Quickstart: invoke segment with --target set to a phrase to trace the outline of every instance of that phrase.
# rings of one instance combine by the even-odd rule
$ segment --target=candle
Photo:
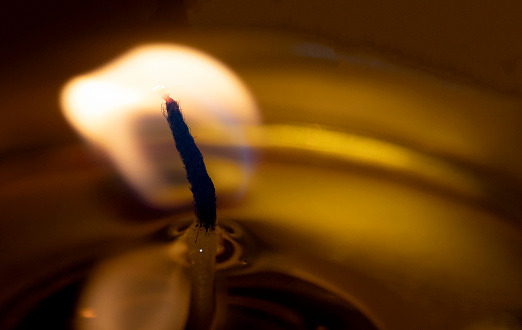
[[[520,235],[517,226],[502,219],[516,218],[516,204],[502,197],[506,190],[500,177],[483,175],[484,168],[518,177],[515,164],[498,155],[509,149],[509,136],[516,136],[515,124],[517,100],[485,92],[478,93],[471,87],[455,84],[363,56],[347,55],[326,44],[299,43],[300,38],[280,42],[279,35],[266,53],[238,46],[228,60],[233,64],[235,55],[257,63],[270,63],[263,67],[240,62],[234,66],[258,100],[265,124],[243,131],[249,146],[258,151],[257,166],[251,176],[244,199],[221,207],[220,217],[237,219],[241,229],[254,237],[256,257],[248,257],[246,267],[241,270],[250,274],[285,274],[298,283],[314,284],[353,306],[380,328],[389,329],[420,328],[424,329],[465,328],[493,325],[507,327],[517,320],[513,310],[519,309],[520,268],[517,257],[520,250]],[[102,237],[122,240],[150,233],[173,221],[177,223],[182,216],[126,226],[100,211],[89,211],[89,224],[103,224],[99,230],[75,235],[85,238]],[[186,301],[188,293],[181,291],[186,279],[180,274],[164,296]],[[235,142],[217,140],[202,133],[195,137],[210,148],[235,147]],[[492,108],[500,114],[493,126],[487,119]],[[226,273],[232,287],[241,274]],[[170,260],[170,252],[159,253],[156,259]],[[157,311],[170,311],[167,304],[157,303]],[[86,311],[84,315],[101,317],[98,310]],[[70,228],[87,221],[83,214]],[[182,310],[176,321],[183,325]]]
[[[227,130],[226,134],[233,137],[241,145],[241,128],[238,124],[255,123],[257,118],[253,104],[240,82],[221,64],[209,57],[187,48],[163,45],[143,47],[130,52],[110,68],[71,81],[65,88],[62,98],[67,116],[76,127],[99,145],[105,136],[96,136],[94,132],[99,130],[97,120],[106,121],[105,117],[118,116],[125,121],[133,110],[121,109],[130,106],[129,100],[147,105],[148,98],[138,88],[144,84],[143,75],[171,82],[185,94],[188,106],[203,123],[203,128],[219,135],[224,125]],[[215,231],[216,221],[216,199],[214,186],[208,174],[201,154],[181,114],[179,105],[163,89],[160,93],[166,102],[164,114],[169,124],[190,185],[194,201],[194,209],[197,219],[182,239],[174,244],[173,249],[188,250],[184,256],[178,255],[175,260],[187,259],[192,284],[191,288],[190,311],[187,323],[193,329],[207,329],[214,319],[214,261],[219,240]],[[131,182],[136,182],[135,187],[150,203],[165,207],[179,206],[179,194],[172,194],[172,183],[161,181],[151,188],[151,184],[159,174],[152,170],[143,170],[144,165],[136,167],[135,163],[144,161],[142,154],[150,155],[149,150],[132,151],[132,136],[128,137],[127,148],[123,154],[118,150],[126,137],[121,135],[116,142],[121,144],[115,147],[114,143],[107,151],[118,156],[112,159],[128,174]],[[99,322],[93,324],[92,328],[122,327],[114,317],[107,318],[102,315]],[[97,310],[106,308],[107,303],[96,297],[86,299]],[[103,99],[101,103],[83,104],[86,98],[97,100]],[[140,120],[145,117],[142,109],[137,109]],[[157,145],[163,143],[168,145],[173,143],[151,140]],[[165,162],[164,157],[172,157],[172,153],[167,153],[159,160]],[[208,84],[219,85],[209,91]],[[133,168],[129,172],[127,164],[132,164]],[[163,165],[167,172],[174,170]],[[154,138],[163,134],[154,132]],[[179,320],[168,326],[175,327]],[[236,157],[241,161],[243,154]],[[159,148],[160,153],[167,148]],[[249,164],[243,164],[244,168],[248,168]],[[160,114],[156,109],[156,117]],[[178,271],[175,276],[181,276]]]

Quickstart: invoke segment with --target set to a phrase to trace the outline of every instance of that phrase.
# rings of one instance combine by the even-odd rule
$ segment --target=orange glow
[[[81,317],[86,318],[95,318],[96,316],[96,314],[93,309],[89,308],[83,308],[85,309],[81,309],[79,313],[80,313]]]
[[[141,46],[131,50],[108,64],[94,71],[71,79],[62,89],[61,102],[65,117],[82,136],[97,147],[104,150],[129,183],[149,202],[157,206],[171,206],[189,197],[185,187],[179,189],[179,184],[185,184],[181,168],[167,124],[162,116],[161,109],[162,100],[151,88],[159,84],[166,86],[172,97],[180,101],[186,119],[196,137],[200,131],[213,135],[214,141],[234,141],[244,148],[246,144],[242,126],[256,124],[259,119],[255,103],[250,93],[238,77],[223,64],[211,57],[193,49],[177,45],[158,44]],[[235,173],[236,179],[228,180],[228,185],[246,181],[248,164],[242,164],[240,154],[235,161],[223,165],[222,159],[215,160],[226,171]]]

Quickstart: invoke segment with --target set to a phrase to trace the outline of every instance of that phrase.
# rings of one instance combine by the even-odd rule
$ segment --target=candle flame
[[[212,135],[212,141],[227,145],[233,142],[236,150],[224,156],[212,151],[203,141],[196,141],[204,154],[209,171],[218,189],[239,191],[247,180],[249,171],[249,156],[244,154],[248,147],[243,133],[245,125],[256,125],[259,120],[257,109],[252,96],[241,80],[223,64],[202,52],[183,46],[163,44],[139,46],[99,69],[71,79],[62,89],[61,100],[64,115],[74,128],[88,141],[105,152],[129,183],[151,204],[161,207],[170,207],[191,199],[190,192],[186,188],[185,175],[166,122],[162,116],[159,99],[150,88],[156,85],[155,91],[165,98],[170,94],[164,86],[175,92],[172,97],[180,101],[186,119],[196,137],[200,131],[205,136]]]

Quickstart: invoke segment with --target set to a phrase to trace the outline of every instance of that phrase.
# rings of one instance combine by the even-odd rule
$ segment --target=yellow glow
[[[262,128],[251,128],[248,133],[250,144],[256,147],[264,147],[301,150],[311,152],[315,155],[322,155],[357,164],[391,170],[424,180],[466,195],[475,197],[484,194],[484,189],[478,179],[464,169],[442,160],[393,143],[370,137],[330,130],[316,126],[306,126],[273,124],[266,125]]]
[[[159,206],[171,206],[189,195],[184,187],[166,182],[165,177],[172,177],[172,173],[164,173],[180,166],[169,131],[161,112],[161,98],[151,89],[158,84],[164,86],[174,99],[179,100],[194,135],[203,130],[213,132],[215,141],[234,141],[245,147],[243,126],[258,123],[258,113],[252,96],[240,79],[227,67],[212,57],[190,48],[174,45],[156,44],[137,47],[99,69],[71,79],[62,89],[61,102],[65,117],[78,132],[90,142],[105,151],[130,184],[150,202]],[[184,183],[183,174],[179,171],[180,178],[178,183]]]

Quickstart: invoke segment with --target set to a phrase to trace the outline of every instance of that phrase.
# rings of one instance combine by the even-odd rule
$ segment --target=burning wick
[[[166,102],[166,107],[163,114],[167,120],[173,135],[176,147],[183,162],[194,199],[194,208],[197,219],[193,225],[186,231],[185,240],[188,247],[188,258],[192,275],[192,283],[190,309],[186,329],[206,330],[211,328],[214,319],[215,307],[214,284],[215,260],[218,243],[216,231],[216,201],[215,188],[212,181],[207,172],[202,155],[196,144],[184,119],[178,103],[170,97],[163,86],[158,86],[154,88]]]
[[[216,221],[216,201],[215,188],[212,181],[207,172],[203,157],[192,136],[189,128],[185,122],[178,103],[170,97],[163,86],[157,86],[155,89],[166,102],[166,109],[163,114],[167,120],[173,135],[177,149],[183,162],[194,199],[194,209],[200,226],[204,227],[207,231],[215,229]]]

